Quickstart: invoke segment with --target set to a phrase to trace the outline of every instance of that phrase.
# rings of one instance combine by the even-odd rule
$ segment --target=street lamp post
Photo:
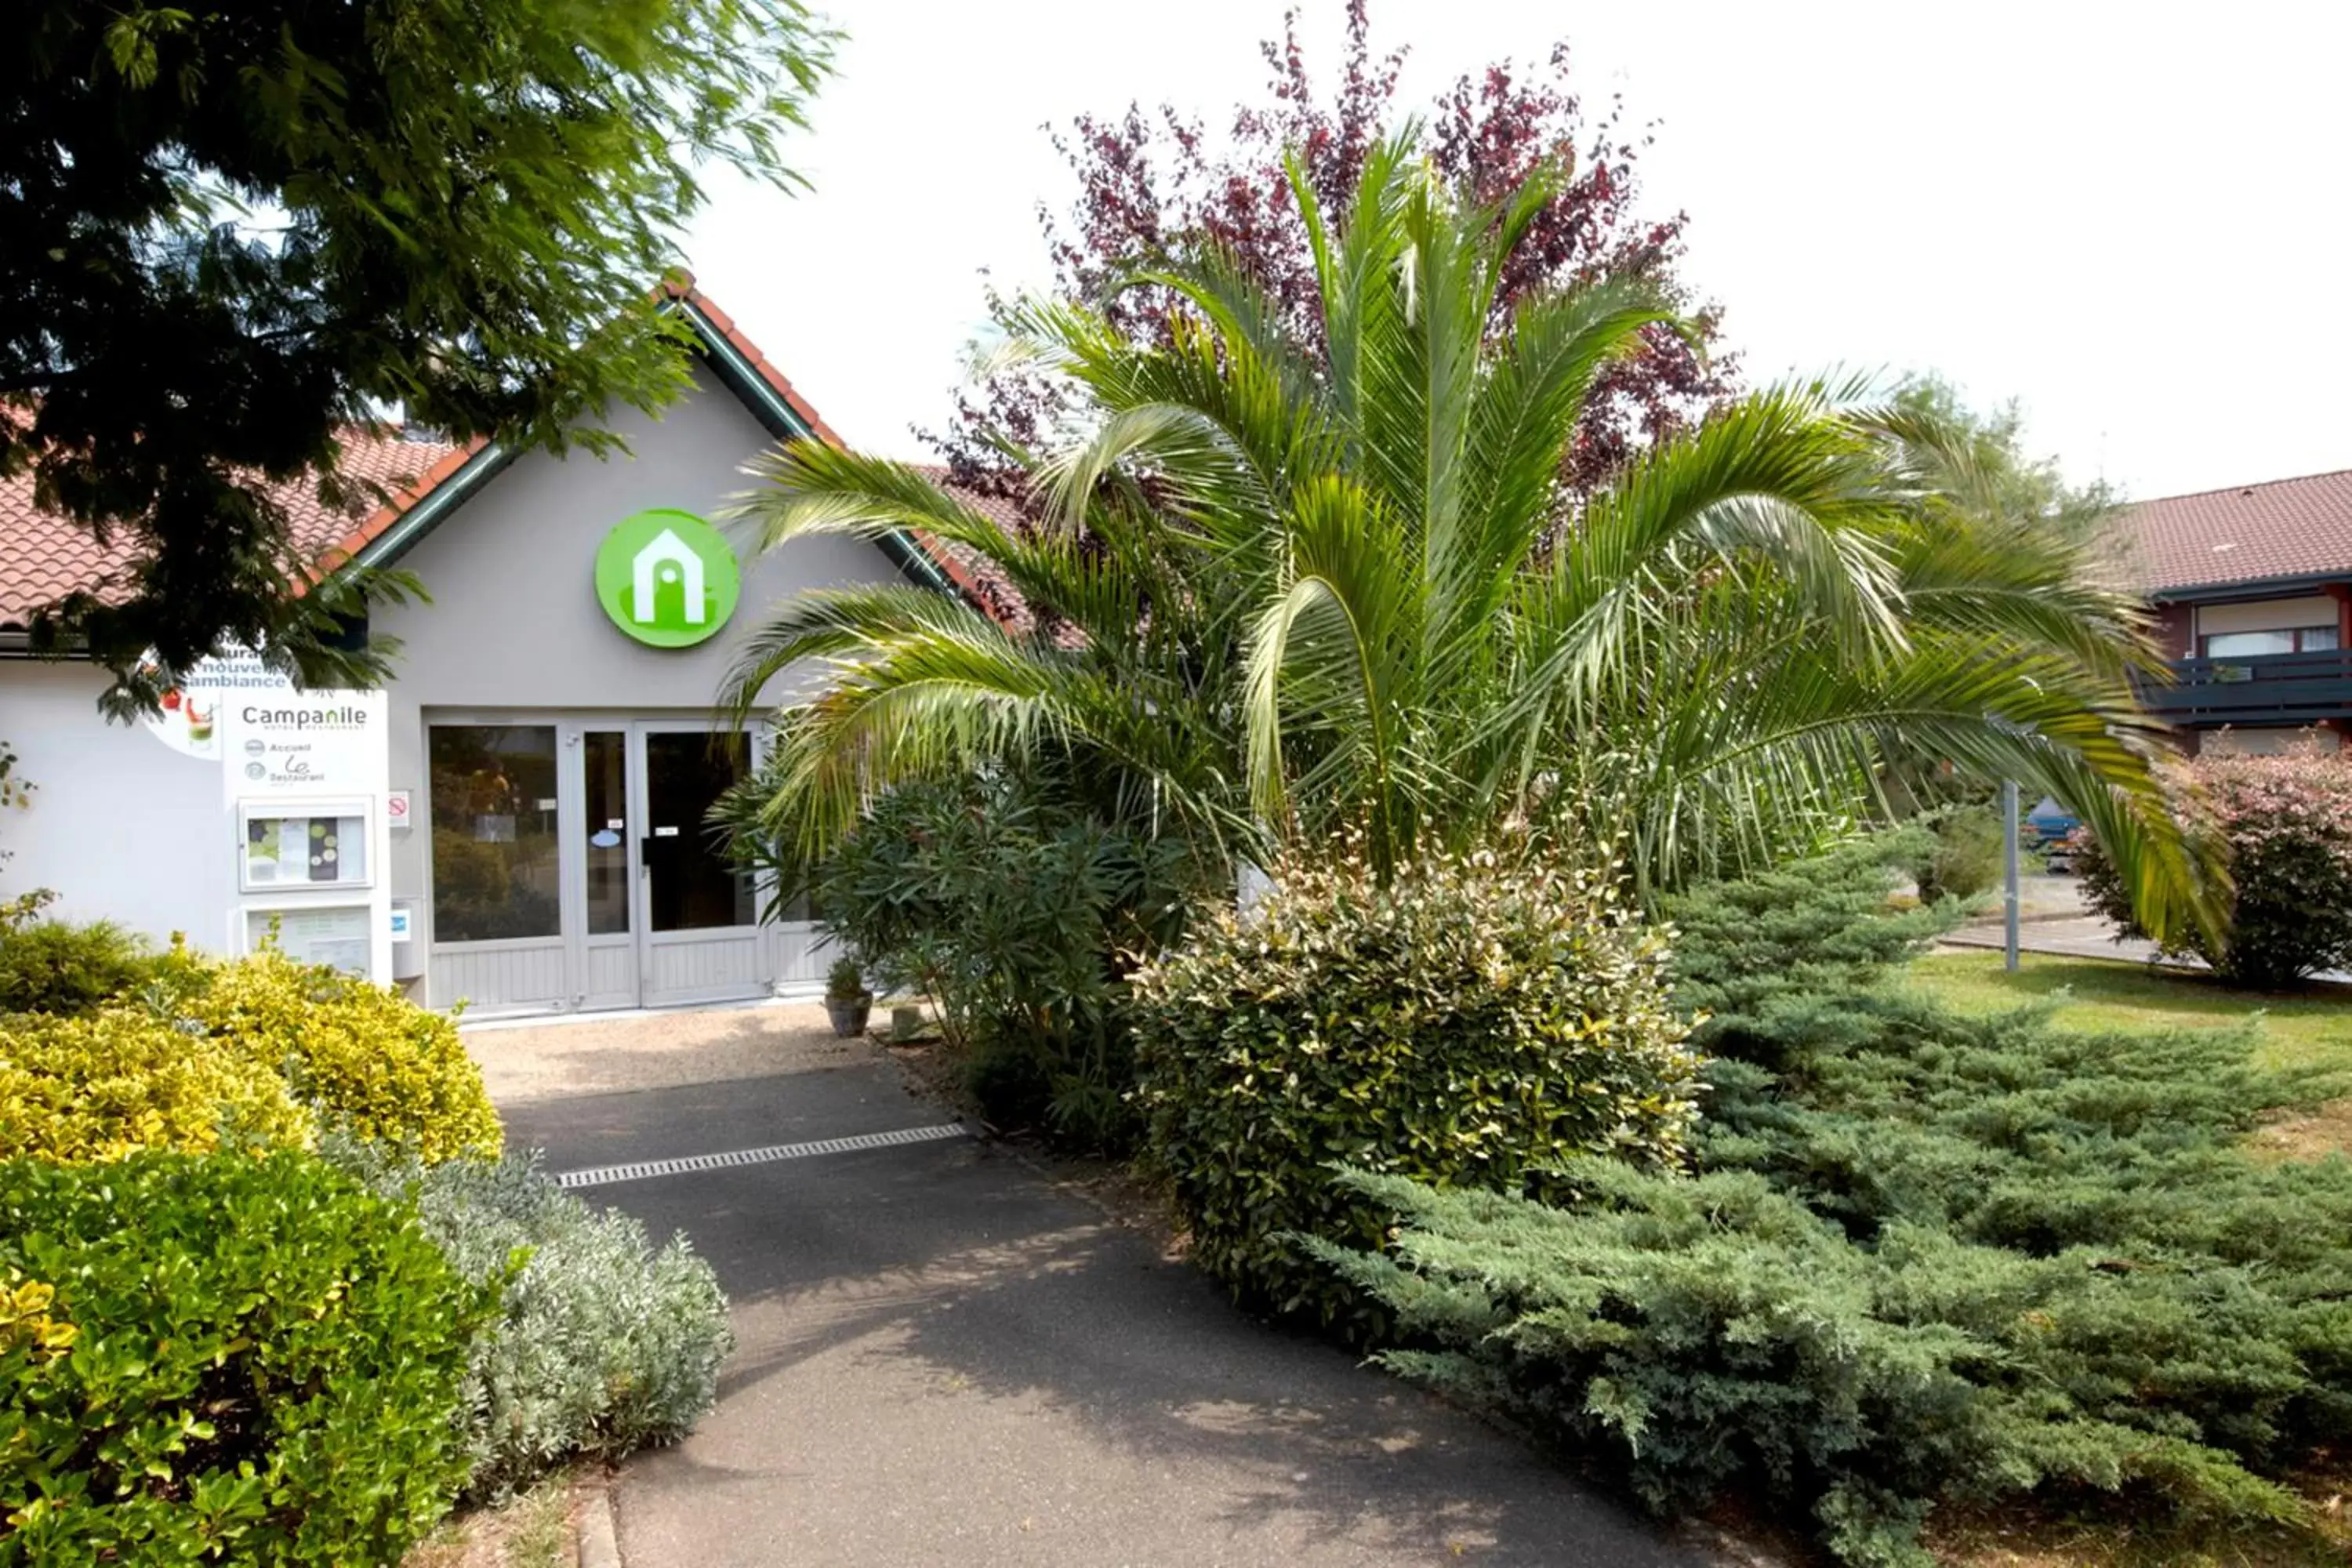
[[[2003,820],[2005,872],[2005,969],[2012,973],[2020,970],[2021,910],[2020,791],[2017,781],[2005,779],[2000,788]]]

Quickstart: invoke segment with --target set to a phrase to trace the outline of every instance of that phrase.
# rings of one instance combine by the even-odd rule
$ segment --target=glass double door
[[[749,736],[688,725],[640,722],[609,729],[583,727],[579,733],[583,806],[577,835],[581,848],[583,981],[579,1005],[584,1008],[663,1005],[759,994],[774,978],[765,963],[753,878],[728,859],[707,818],[721,795],[746,775],[752,763]]]
[[[752,766],[751,738],[688,721],[434,723],[430,725],[434,898],[431,994],[437,1005],[464,1000],[484,1011],[591,1010],[744,998],[767,993],[777,976],[774,944],[760,926],[755,879],[729,860],[707,820],[713,804]]]

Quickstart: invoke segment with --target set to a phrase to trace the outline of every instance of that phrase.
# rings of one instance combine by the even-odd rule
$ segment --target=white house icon
[[[671,529],[666,528],[635,554],[632,562],[632,618],[640,625],[653,625],[656,619],[656,578],[682,583],[685,618],[688,625],[702,625],[706,618],[704,565],[699,556]]]

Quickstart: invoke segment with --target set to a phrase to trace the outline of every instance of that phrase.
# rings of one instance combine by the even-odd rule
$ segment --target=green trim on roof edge
[[[763,377],[744,358],[730,340],[688,298],[677,301],[705,344],[708,357],[722,381],[781,438],[814,439],[816,434]],[[904,531],[893,529],[877,542],[899,571],[923,585],[962,597],[961,591]]]
[[[394,564],[441,521],[512,461],[516,454],[501,443],[490,442],[470,456],[457,472],[445,479],[416,504],[399,516],[383,532],[362,546],[351,563],[375,570]]]

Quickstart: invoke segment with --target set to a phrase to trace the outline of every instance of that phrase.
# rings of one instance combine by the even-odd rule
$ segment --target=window
[[[445,942],[556,937],[561,930],[556,731],[552,726],[435,725],[428,733],[431,792],[434,941]]]
[[[2202,656],[2210,658],[2254,658],[2336,649],[2339,646],[2337,627],[2331,625],[2298,628],[2210,634],[2202,637]]]
[[[627,934],[631,925],[627,804],[627,734],[621,731],[588,731],[583,735],[587,839],[585,863],[588,932],[591,936]]]

